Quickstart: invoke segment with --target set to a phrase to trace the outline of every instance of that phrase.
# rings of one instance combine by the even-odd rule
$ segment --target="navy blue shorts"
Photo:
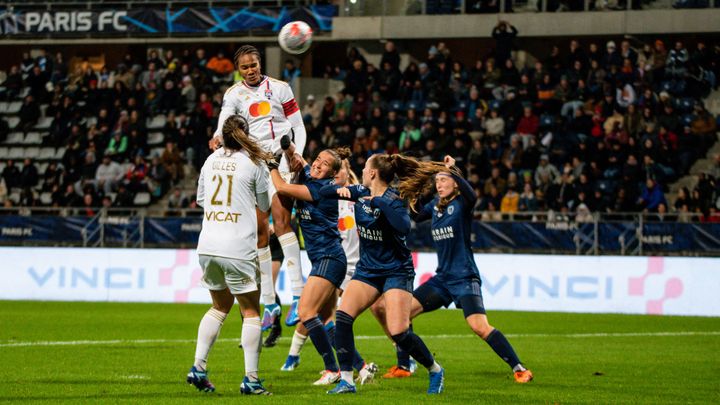
[[[399,289],[412,293],[413,290],[414,274],[391,275],[387,276],[381,276],[367,277],[363,274],[359,274],[357,270],[351,280],[357,280],[369,285],[376,289],[381,294],[382,294],[391,289]]]
[[[413,296],[419,301],[423,308],[423,312],[430,312],[443,307],[447,307],[454,302],[458,308],[462,308],[466,318],[473,314],[486,314],[482,297],[480,280],[476,277],[459,280],[447,281],[436,275],[420,286],[413,292]]]
[[[313,263],[309,276],[315,276],[323,278],[331,282],[336,288],[340,287],[345,277],[347,269],[347,266],[345,262],[333,258],[325,257]]]

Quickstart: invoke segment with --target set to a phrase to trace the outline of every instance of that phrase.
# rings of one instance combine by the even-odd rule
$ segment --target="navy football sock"
[[[396,344],[397,366],[409,371],[410,365],[410,355],[407,351],[403,350],[400,346]],[[413,332],[412,325],[411,323],[408,331]]]
[[[354,318],[342,311],[337,311],[336,316],[336,326],[337,330],[336,337],[336,349],[341,371],[352,371],[356,352],[355,348],[353,328]]]
[[[338,371],[338,365],[327,334],[319,317],[315,317],[303,322],[316,349],[323,359],[325,365],[325,369],[336,372]]]
[[[521,363],[512,346],[500,330],[494,329],[487,337],[486,341],[499,357],[500,357],[513,369]]]
[[[392,336],[393,339],[399,347],[408,352],[411,356],[428,369],[434,365],[434,358],[421,338],[408,329],[402,333]]]

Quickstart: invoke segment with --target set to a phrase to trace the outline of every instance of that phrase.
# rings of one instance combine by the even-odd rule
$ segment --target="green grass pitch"
[[[470,404],[599,404],[720,403],[720,318],[678,317],[512,312],[490,312],[490,322],[506,334],[525,364],[533,370],[536,380],[523,385],[514,382],[509,369],[485,343],[471,333],[458,310],[443,310],[420,316],[413,325],[446,370],[446,390],[439,399],[427,396],[427,372],[421,368],[411,379],[383,380],[361,387],[356,396],[328,397],[324,387],[311,386],[323,364],[310,342],[304,347],[300,368],[290,373],[279,371],[289,347],[292,330],[285,327],[278,347],[262,350],[260,372],[273,397],[243,398],[238,391],[243,369],[242,350],[237,348],[242,324],[237,309],[227,319],[209,360],[210,376],[218,391],[213,394],[200,393],[183,381],[192,363],[197,326],[208,305],[33,302],[0,302],[0,403],[200,403],[323,403],[403,404],[436,401]],[[380,365],[382,372],[394,363],[393,348],[371,316],[365,313],[355,324],[356,343],[363,357]]]

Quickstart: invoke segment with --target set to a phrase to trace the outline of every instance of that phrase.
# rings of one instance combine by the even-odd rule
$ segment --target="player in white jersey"
[[[222,130],[223,146],[208,157],[201,170],[198,182],[197,203],[204,208],[204,217],[197,250],[203,273],[201,284],[210,291],[213,304],[200,322],[194,364],[188,373],[186,381],[202,391],[211,392],[216,389],[207,376],[207,357],[236,298],[243,318],[242,338],[245,366],[245,376],[239,390],[244,394],[270,395],[258,378],[258,366],[262,335],[261,328],[258,283],[257,240],[257,222],[256,210],[267,212],[270,207],[268,176],[264,161],[273,157],[248,138],[248,122],[238,114],[226,118]]]
[[[210,143],[213,150],[221,144],[220,131],[224,122],[230,115],[239,114],[246,118],[250,126],[250,136],[267,152],[276,153],[280,151],[280,140],[283,135],[289,135],[295,144],[297,152],[302,155],[307,137],[302,117],[290,86],[286,83],[263,75],[261,71],[259,52],[254,46],[244,45],[237,50],[234,60],[238,71],[245,79],[227,90],[223,98],[223,103],[219,118],[218,129]],[[304,286],[298,240],[290,224],[293,199],[276,195],[272,181],[270,183],[271,208],[275,232],[281,245],[285,257],[290,278],[293,297],[292,305],[286,319],[286,324],[291,327],[299,322],[297,311],[298,300]],[[268,246],[269,234],[268,215],[259,213],[258,251],[260,262],[262,301],[265,307],[262,325],[263,330],[269,329],[280,312],[280,307],[275,302],[275,295],[272,281],[271,254]],[[289,177],[288,160],[286,156],[281,163],[280,171]]]

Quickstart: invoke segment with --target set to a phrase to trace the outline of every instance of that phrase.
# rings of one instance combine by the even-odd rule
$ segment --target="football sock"
[[[227,316],[227,314],[213,308],[210,308],[202,318],[198,328],[198,336],[197,340],[194,366],[200,371],[205,371],[206,369],[208,356],[211,349],[219,334],[224,321]]]
[[[397,366],[402,368],[409,371],[410,365],[410,354],[406,351],[402,349],[399,345],[395,344],[396,350],[397,362]],[[413,331],[412,326],[412,322],[408,330],[411,332]]]
[[[351,371],[341,371],[341,379],[350,384],[351,385],[355,385],[353,379],[353,372]]]
[[[427,347],[420,337],[409,330],[409,329],[399,334],[393,335],[392,338],[397,344],[401,348],[406,351],[423,366],[429,369],[435,364],[434,359],[432,355]]]
[[[336,359],[326,331],[323,326],[323,324],[319,317],[315,317],[304,321],[303,324],[308,331],[308,333],[316,349],[323,359],[325,365],[325,369],[328,370],[338,372],[338,367]]]
[[[271,252],[269,247],[258,248],[258,255],[261,285],[261,300],[264,305],[269,305],[275,303],[276,300],[272,275],[272,269]]]
[[[258,381],[258,371],[259,357],[261,349],[262,336],[261,327],[261,322],[260,317],[254,317],[252,318],[245,318],[243,321],[241,339],[244,354],[245,370],[245,375],[252,381]]]
[[[302,269],[301,265],[299,244],[296,236],[294,232],[290,232],[283,235],[277,236],[285,257],[293,296],[300,296],[304,286],[304,282],[302,276]]]
[[[335,335],[336,335],[336,328],[334,322],[331,321],[324,326],[328,334],[331,343],[333,347],[337,350]],[[355,350],[353,361],[353,368],[359,372],[365,364],[364,360],[357,350]]]
[[[336,343],[338,360],[340,364],[341,371],[352,373],[354,359],[356,351],[355,348],[353,326],[354,318],[343,311],[337,311],[336,316],[337,328]]]
[[[308,336],[303,335],[296,331],[295,331],[292,339],[291,346],[289,351],[289,355],[294,356],[299,356],[300,353],[306,341]]]
[[[486,341],[499,357],[500,357],[515,371],[523,371],[514,369],[521,363],[512,346],[500,330],[494,329],[487,337]]]

